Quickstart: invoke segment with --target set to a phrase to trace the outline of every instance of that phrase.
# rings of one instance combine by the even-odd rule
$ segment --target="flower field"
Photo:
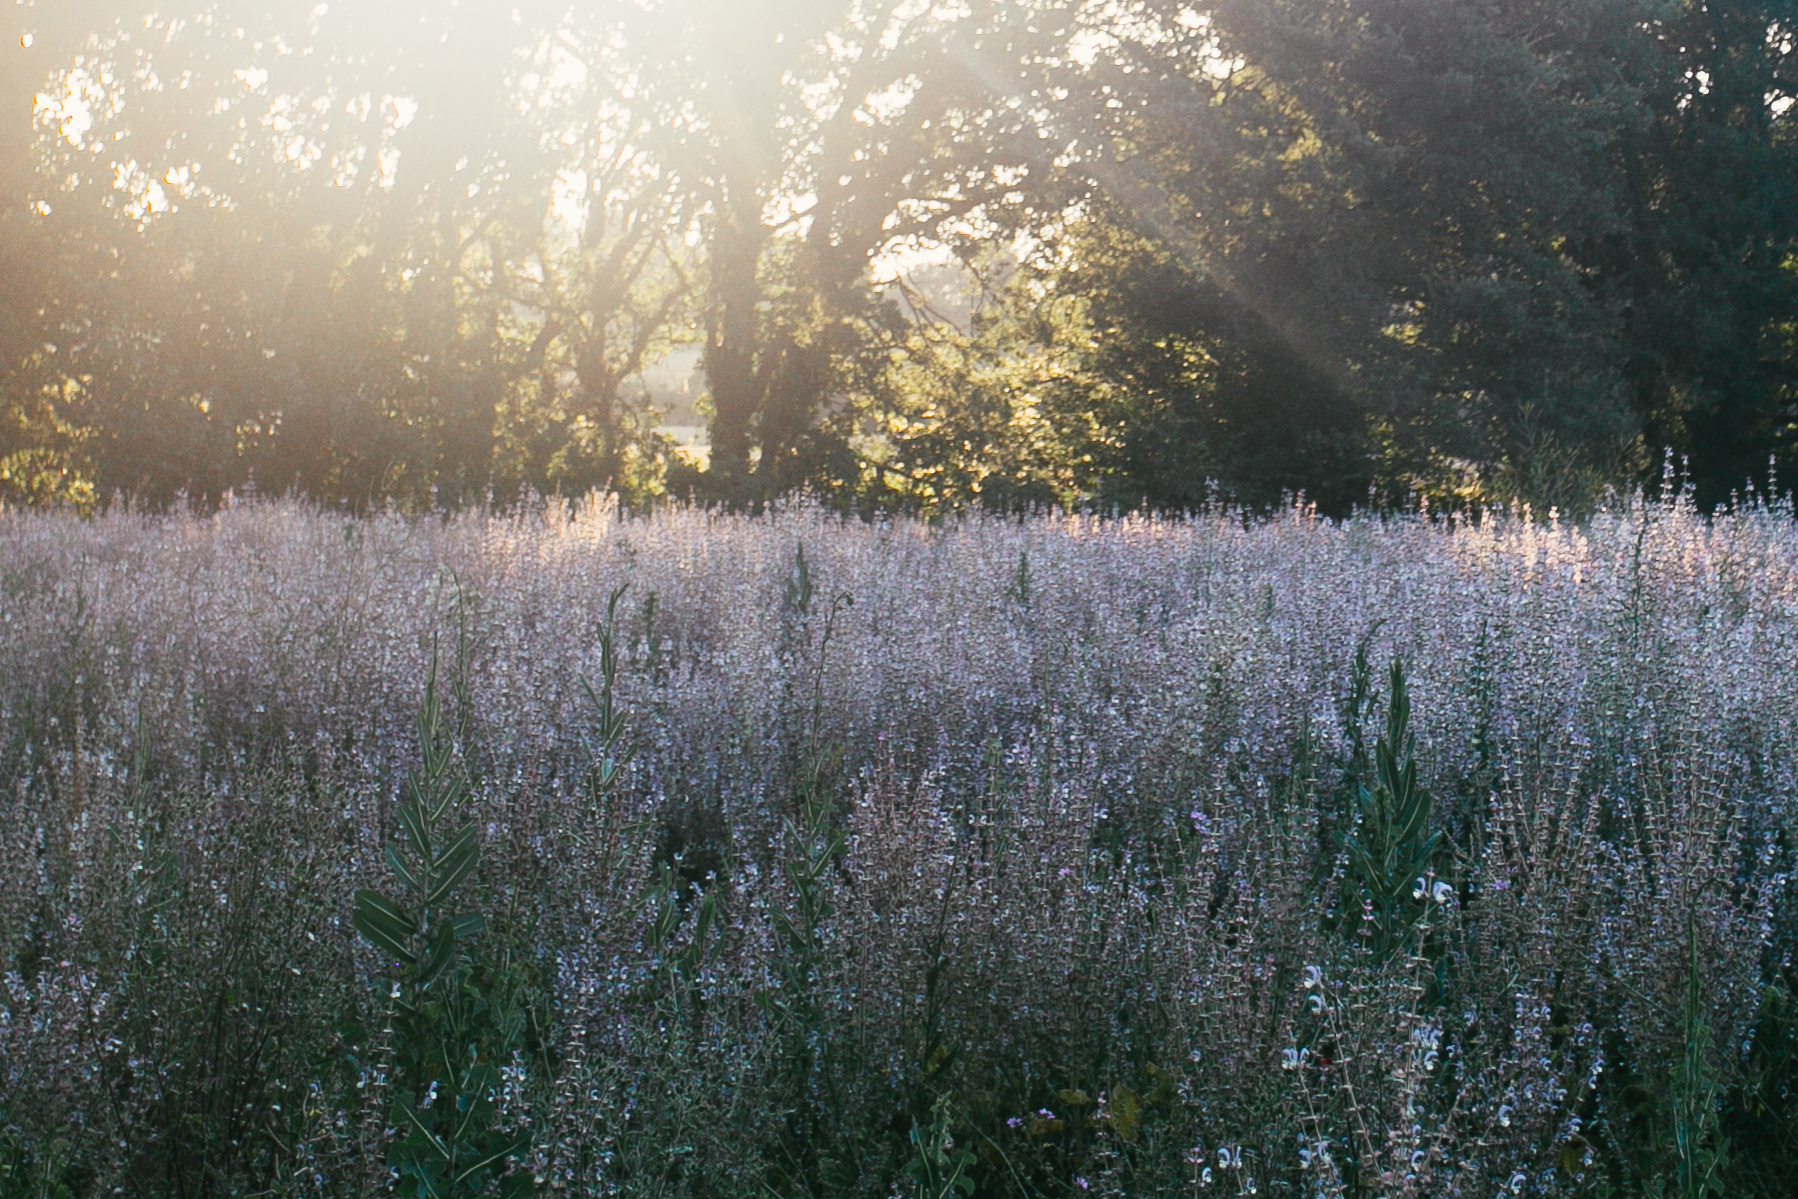
[[[0,515],[0,1195],[857,1196],[1783,1196],[1798,1161],[1798,931],[1791,884],[1798,821],[1798,530],[1789,504],[1751,502],[1709,518],[1673,494],[1617,503],[1578,527],[1494,513],[1479,521],[1310,515],[855,521],[799,504],[751,518],[678,508],[632,517],[603,502],[444,518],[350,518],[264,501],[201,517]]]

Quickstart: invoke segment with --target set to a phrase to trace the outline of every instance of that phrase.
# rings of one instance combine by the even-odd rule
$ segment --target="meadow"
[[[240,503],[210,515],[0,515],[0,1194],[13,1196],[891,1196],[1785,1196],[1798,1156],[1793,871],[1798,795],[1798,531],[1789,501],[1749,500],[1707,517],[1676,491],[1615,501],[1578,525],[1497,511],[1472,519],[1214,510],[1182,518],[1051,515],[856,522],[801,503],[749,517],[679,507],[633,516],[604,501],[432,518],[347,517],[288,502]]]

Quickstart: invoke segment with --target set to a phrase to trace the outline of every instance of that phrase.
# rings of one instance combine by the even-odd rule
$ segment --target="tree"
[[[869,269],[875,256],[894,245],[949,236],[955,222],[1016,190],[1030,159],[1040,156],[1030,98],[1038,62],[1072,31],[1066,4],[978,2],[949,9],[812,0],[806,3],[649,4],[625,40],[634,83],[657,114],[662,160],[691,196],[706,263],[701,325],[712,422],[710,489],[737,500],[777,494],[802,482],[856,488],[867,473],[838,421],[819,421],[834,401],[840,417],[856,393],[867,393],[908,329],[897,307],[883,299]]]
[[[9,322],[7,398],[15,429],[63,429],[63,455],[100,498],[118,491],[156,505],[184,490],[202,499],[247,482],[358,505],[390,499],[452,503],[525,486],[582,490],[609,481],[619,457],[618,388],[658,346],[642,327],[664,324],[672,307],[660,278],[645,293],[642,255],[611,253],[618,243],[657,246],[669,227],[665,188],[618,168],[616,115],[583,93],[583,66],[550,50],[561,8],[416,5],[345,8],[216,4],[147,22],[130,9],[94,7],[84,39],[63,38],[65,58],[40,75],[32,161],[8,215],[22,252],[41,264],[37,326]],[[565,194],[576,177],[606,183],[598,205]]]
[[[0,428],[0,497],[33,501],[92,501],[93,494],[72,464],[82,433],[67,422],[64,383],[53,361],[60,296],[53,281],[60,256],[53,241],[45,236],[35,188],[39,178],[34,123],[35,97],[56,69],[74,58],[109,7],[104,0],[78,0],[54,4],[33,2],[12,11],[5,37],[0,39],[0,277],[8,281],[0,293],[0,385],[9,399]]]
[[[1089,113],[1105,140],[1090,169],[1116,217],[1153,244],[1213,302],[1185,313],[1195,336],[1216,329],[1273,387],[1248,408],[1286,402],[1293,419],[1262,416],[1259,453],[1291,441],[1294,418],[1313,430],[1343,425],[1342,400],[1353,400],[1374,439],[1372,468],[1393,482],[1439,491],[1571,500],[1633,465],[1633,423],[1611,360],[1617,314],[1567,248],[1617,228],[1603,163],[1608,140],[1629,118],[1630,98],[1618,77],[1617,41],[1594,5],[1487,5],[1376,0],[1343,6],[1310,1],[1227,3],[1152,7],[1157,20],[1115,47],[1091,74]],[[1552,479],[1525,477],[1554,447],[1567,456]]]
[[[249,482],[350,505],[460,503],[610,485],[640,499],[664,487],[750,505],[801,485],[858,504],[1198,503],[1218,487],[1253,504],[1301,490],[1329,510],[1420,492],[1450,504],[1516,499],[1575,508],[1651,469],[1663,444],[1687,456],[1702,501],[1720,500],[1798,439],[1790,0],[1144,0],[973,0],[957,5],[611,0],[596,4],[338,6],[217,0],[151,10],[138,0],[18,4],[0,92],[0,493],[17,501],[208,500]],[[677,465],[634,378],[682,345],[700,354],[713,440],[708,471]],[[959,271],[982,299],[948,321],[898,267]]]
[[[1227,0],[1209,5],[1153,4],[1130,31],[1120,27],[1086,79],[1086,118],[1103,136],[1083,168],[1102,209],[1192,282],[1161,285],[1160,296],[1209,289],[1223,304],[1187,312],[1190,340],[1256,320],[1267,336],[1233,341],[1252,363],[1302,363],[1313,385],[1294,377],[1248,407],[1281,406],[1308,430],[1329,427],[1306,409],[1319,384],[1354,402],[1373,437],[1371,468],[1390,490],[1416,488],[1449,501],[1518,498],[1577,507],[1607,485],[1640,479],[1663,443],[1687,453],[1708,500],[1740,484],[1791,438],[1791,142],[1780,69],[1791,47],[1784,7],[1766,4],[1665,6],[1597,0],[1503,4]],[[1282,462],[1293,425],[1271,418],[1250,435],[1282,478],[1305,480],[1304,454]],[[1216,429],[1203,442],[1238,465],[1258,453]]]
[[[1582,256],[1622,305],[1623,374],[1651,446],[1674,446],[1687,458],[1700,503],[1719,503],[1747,482],[1764,480],[1769,458],[1798,459],[1798,140],[1788,111],[1798,89],[1792,70],[1798,6],[1776,0],[1725,0],[1661,7],[1644,24],[1649,47],[1637,83],[1648,119],[1631,128],[1618,146],[1618,167],[1628,221],[1623,234],[1580,249]]]

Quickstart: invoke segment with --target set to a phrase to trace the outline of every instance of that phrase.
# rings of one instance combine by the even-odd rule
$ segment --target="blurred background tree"
[[[1798,442],[1798,192],[1791,118],[1793,2],[1619,0],[1145,0],[968,0],[952,5],[627,0],[350,4],[28,0],[11,8],[0,78],[0,493],[13,503],[212,502],[229,490],[299,491],[336,505],[451,505],[611,486],[635,503],[669,492],[747,504],[803,487],[860,508],[1061,503],[1185,507],[1220,493],[1261,505],[1300,491],[1329,512],[1368,502],[1524,502],[1573,510],[1658,472],[1663,446],[1684,457],[1701,502],[1721,502]],[[705,444],[676,445],[678,428],[704,423]]]

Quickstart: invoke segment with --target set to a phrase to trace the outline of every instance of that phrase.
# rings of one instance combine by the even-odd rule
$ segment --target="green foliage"
[[[465,504],[608,487],[639,504],[673,491],[749,506],[802,487],[847,506],[1204,505],[1213,486],[1256,506],[1302,491],[1328,513],[1417,491],[1448,505],[1514,500],[1586,510],[1605,487],[1639,480],[1663,444],[1689,456],[1699,502],[1718,502],[1798,445],[1793,379],[1798,353],[1798,140],[1791,135],[1790,1],[1571,0],[1556,6],[1271,0],[1264,4],[1151,0],[1127,12],[1046,0],[894,15],[849,2],[441,6],[415,24],[292,0],[142,38],[154,5],[68,0],[32,7],[27,30],[0,40],[0,278],[0,498],[24,505],[214,502],[254,484],[351,506]],[[678,455],[661,424],[710,423],[706,469]],[[409,116],[343,121],[359,95],[403,97]],[[583,71],[519,68],[563,43]],[[899,245],[937,260],[890,278]],[[61,105],[105,75],[108,103]],[[810,179],[803,214],[769,201]],[[829,46],[866,48],[851,81]],[[690,397],[674,378],[698,366],[707,390]],[[950,46],[985,46],[978,69]]]
[[[395,964],[393,1013],[394,1123],[399,1132],[387,1155],[405,1199],[456,1199],[478,1195],[495,1179],[507,1197],[529,1195],[532,1176],[510,1167],[530,1147],[530,1131],[507,1128],[500,1107],[504,1076],[523,1044],[524,1005],[529,1002],[521,972],[468,953],[467,945],[484,927],[478,911],[456,909],[452,896],[479,864],[476,825],[454,826],[468,789],[443,715],[434,671],[416,725],[421,764],[409,774],[396,815],[401,837],[386,848],[386,861],[401,889],[396,897],[363,889],[356,893],[353,926]]]
[[[1782,1174],[1798,1156],[1798,1007],[1783,979],[1777,979],[1763,988],[1742,1082],[1726,1109],[1723,1131],[1735,1148],[1732,1165],[1747,1192],[1773,1195],[1789,1180]]]
[[[595,710],[597,741],[590,749],[590,762],[582,780],[589,804],[597,812],[608,805],[630,760],[632,748],[623,742],[628,723],[616,697],[619,662],[617,639],[617,607],[627,588],[620,584],[608,598],[606,616],[598,634],[601,652],[601,684],[597,692],[586,678],[580,679],[581,687]],[[653,595],[648,611],[653,614]]]
[[[61,1140],[53,1141],[42,1155],[36,1154],[12,1128],[4,1123],[4,1110],[0,1108],[0,1199],[72,1199],[72,1191],[64,1181],[70,1165],[68,1144]]]
[[[1717,1051],[1707,1014],[1694,914],[1688,913],[1688,960],[1679,1016],[1681,1051],[1673,1066],[1667,1090],[1667,1121],[1674,1161],[1673,1185],[1662,1192],[1680,1199],[1702,1199],[1729,1194],[1726,1179],[1730,1164],[1729,1145],[1721,1124],[1724,1090],[1716,1059]]]
[[[1032,592],[1032,577],[1029,564],[1028,551],[1020,549],[1019,554],[1018,565],[1014,574],[1009,594],[1021,608],[1027,609],[1031,606]]]
[[[1372,784],[1358,775],[1352,780],[1353,822],[1342,843],[1350,864],[1347,900],[1362,912],[1361,931],[1375,955],[1386,956],[1405,946],[1417,919],[1431,901],[1430,889],[1437,887],[1432,866],[1442,833],[1431,829],[1432,797],[1418,782],[1414,746],[1409,728],[1410,706],[1401,660],[1395,658],[1388,673],[1390,690],[1385,731],[1376,744]],[[1354,912],[1347,912],[1344,923],[1354,924]]]
[[[783,610],[786,615],[803,622],[809,616],[813,590],[813,572],[805,556],[803,543],[797,543],[795,549],[792,571],[785,585],[783,596]]]
[[[663,863],[644,900],[647,915],[644,946],[671,1007],[669,1028],[697,1029],[699,1021],[699,973],[714,945],[710,939],[718,911],[717,895],[708,892],[700,895],[690,930],[683,939],[678,935],[687,919],[686,886],[671,863]]]
[[[1202,508],[1222,493],[1253,506],[1277,505],[1298,492],[1328,513],[1343,513],[1366,501],[1373,478],[1372,444],[1364,412],[1344,380],[1305,352],[1255,299],[1185,266],[1177,250],[1135,232],[1128,213],[1104,211],[1103,217],[1065,230],[1063,252],[1079,269],[1055,280],[1056,290],[1079,289],[1088,341],[1073,367],[1073,381],[1043,390],[1041,404],[1052,423],[1088,462],[1083,488],[1106,504],[1176,510]]]
[[[787,1106],[781,1153],[792,1182],[816,1195],[825,1188],[825,1139],[833,1121],[820,1085],[829,1075],[826,1000],[827,975],[834,962],[824,929],[834,910],[830,875],[838,868],[846,845],[838,811],[835,778],[840,755],[829,749],[812,752],[804,766],[795,797],[795,812],[783,818],[781,870],[791,894],[791,905],[774,908],[769,914],[779,949],[773,961],[775,985],[756,995],[779,1046],[777,1087]]]
[[[976,1184],[968,1172],[976,1161],[974,1153],[956,1146],[951,1130],[951,1115],[947,1098],[941,1098],[932,1106],[928,1125],[921,1126],[914,1121],[910,1134],[912,1156],[906,1167],[906,1173],[914,1182],[916,1199],[951,1199],[956,1196],[972,1196]]]

